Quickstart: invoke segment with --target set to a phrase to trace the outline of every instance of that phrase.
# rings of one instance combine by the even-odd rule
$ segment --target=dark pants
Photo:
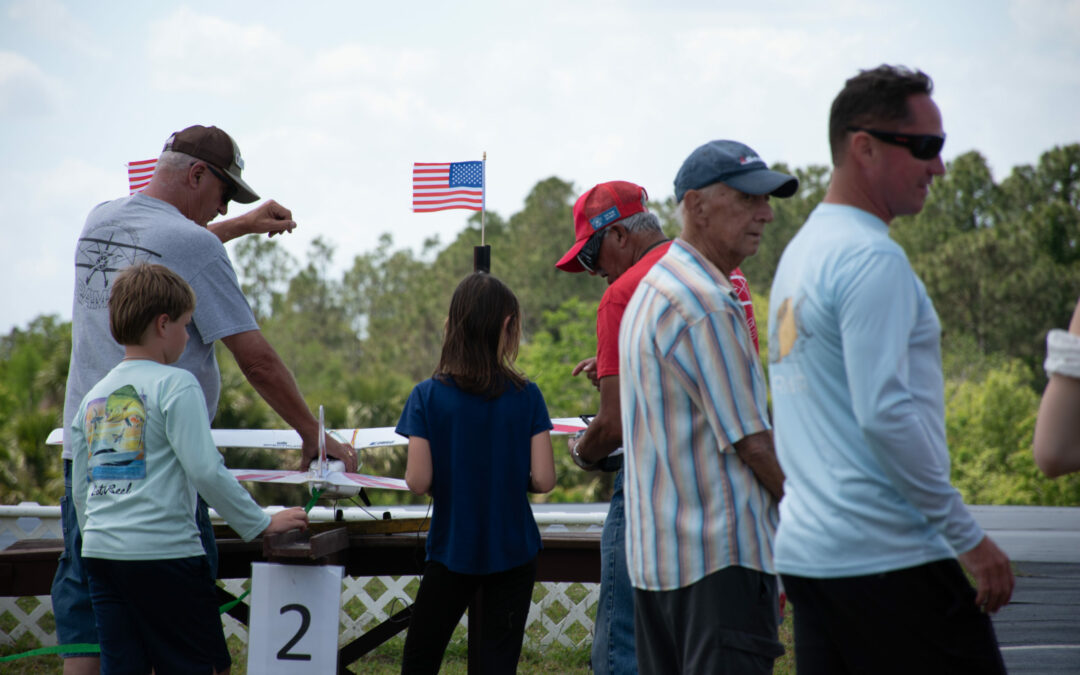
[[[82,536],[79,528],[72,495],[72,460],[66,458],[63,462],[65,486],[65,495],[61,500],[61,516],[64,544],[64,550],[60,556],[51,589],[51,593],[57,636],[59,644],[99,644],[86,569],[81,556]],[[218,553],[207,505],[200,495],[198,499],[195,517],[205,552],[211,578],[216,580]],[[95,656],[84,654],[62,654],[65,658],[69,656]]]
[[[536,559],[524,565],[501,572],[485,575],[469,575],[452,572],[440,563],[432,561],[426,563],[406,638],[401,673],[406,674],[438,674],[445,650],[455,628],[477,590],[482,592],[480,607],[482,618],[479,664],[470,663],[470,673],[515,673],[519,657],[536,574]],[[470,615],[470,631],[474,629],[473,619]]]
[[[210,576],[206,556],[179,559],[123,561],[84,557],[101,647],[101,672],[106,675],[117,674],[143,675],[153,670],[156,675],[188,675],[226,670],[231,662],[218,610],[216,587]]]
[[[1002,674],[1006,673],[989,616],[981,612],[975,604],[975,593],[955,558],[886,573],[853,577],[821,579],[781,575],[794,612],[796,665],[799,675],[890,674]]]
[[[775,659],[784,652],[777,635],[778,615],[777,581],[775,576],[743,567],[734,566],[721,569],[686,587],[667,591],[651,591],[635,589],[636,646],[638,669],[644,675],[694,674],[771,675]]]

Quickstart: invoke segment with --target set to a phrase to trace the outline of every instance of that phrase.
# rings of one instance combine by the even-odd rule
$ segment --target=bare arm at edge
[[[536,493],[548,493],[555,487],[556,477],[550,431],[544,431],[532,436],[530,447],[530,476],[529,491]]]
[[[1080,470],[1080,379],[1060,374],[1052,374],[1046,386],[1040,404],[1034,434],[1033,450],[1036,463],[1042,472],[1052,478]],[[1078,303],[1071,320],[1069,328],[1069,334],[1080,336],[1080,303]]]

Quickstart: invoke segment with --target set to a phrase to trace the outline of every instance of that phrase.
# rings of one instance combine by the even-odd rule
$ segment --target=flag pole
[[[486,151],[484,151],[482,157],[482,185],[481,234],[481,245],[485,245],[485,226],[486,204]]]
[[[481,272],[490,273],[490,264],[491,257],[490,246],[486,245],[485,240],[486,191],[486,151],[484,151],[482,158],[482,192],[481,219],[481,246],[474,246],[474,272]]]

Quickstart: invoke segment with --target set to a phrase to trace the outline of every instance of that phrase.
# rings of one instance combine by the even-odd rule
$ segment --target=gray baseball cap
[[[731,187],[748,194],[759,195],[767,194],[783,198],[792,196],[798,189],[798,178],[771,170],[755,151],[745,144],[730,140],[713,140],[699,147],[690,154],[679,169],[674,182],[676,200],[681,202],[687,190],[702,188],[717,182],[722,182]]]

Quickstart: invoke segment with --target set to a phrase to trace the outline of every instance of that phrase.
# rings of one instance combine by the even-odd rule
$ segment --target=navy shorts
[[[207,673],[224,670],[231,665],[218,608],[216,588],[205,556],[165,560],[123,561],[86,557],[82,559],[89,577],[91,596],[100,639],[102,673],[147,673],[152,668],[156,675]]]
[[[63,470],[65,485],[65,495],[61,499],[61,521],[64,545],[51,588],[51,598],[59,645],[78,644],[99,644],[99,639],[95,622],[86,570],[81,555],[82,539],[72,497],[72,459],[63,459]],[[216,578],[218,553],[206,502],[199,496],[196,512],[196,521],[210,567],[211,578]],[[97,656],[93,654],[80,653],[76,654],[61,653],[62,656]]]

